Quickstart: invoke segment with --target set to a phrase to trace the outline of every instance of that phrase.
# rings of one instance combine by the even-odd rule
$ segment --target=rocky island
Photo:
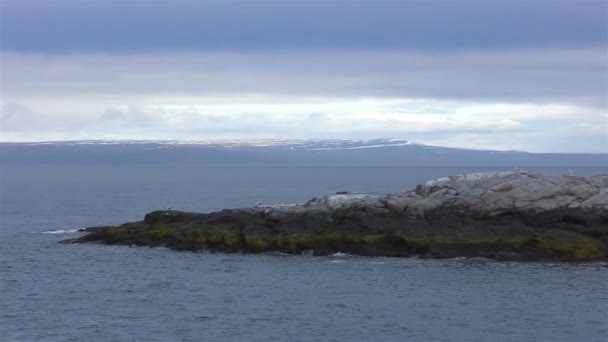
[[[608,258],[608,175],[587,177],[514,171],[496,173],[463,175],[442,178],[418,185],[416,189],[404,193],[384,195],[341,193],[313,198],[306,203],[286,206],[260,206],[248,208],[228,209],[210,213],[195,213],[167,210],[148,213],[142,221],[127,223],[119,226],[83,228],[87,235],[64,242],[80,243],[91,242],[136,246],[163,246],[176,250],[249,253],[278,252],[293,254],[327,255],[339,252],[370,256],[423,257],[443,258],[458,257],[484,257],[505,260],[559,260],[566,261],[603,259]]]

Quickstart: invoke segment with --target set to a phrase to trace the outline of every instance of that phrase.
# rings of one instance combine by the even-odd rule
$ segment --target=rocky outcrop
[[[101,242],[111,244],[166,246],[175,249],[257,253],[275,251],[297,254],[302,253],[320,255],[342,252],[364,255],[440,257],[477,256],[501,259],[536,260],[582,260],[608,258],[608,176],[584,177],[523,172],[501,172],[440,178],[420,185],[414,190],[399,194],[383,195],[340,193],[333,195],[317,197],[303,204],[232,209],[205,214],[170,211],[159,211],[147,214],[144,220],[119,226],[84,229],[90,233],[74,242]]]
[[[463,176],[449,177],[427,182],[416,189],[416,194],[422,197],[412,208],[420,213],[440,207],[464,208],[488,215],[494,216],[515,210],[531,213],[538,213],[556,210],[565,210],[580,209],[593,212],[606,211],[608,207],[608,175],[586,178],[563,175],[539,174],[523,172],[503,172],[490,174],[471,174]]]

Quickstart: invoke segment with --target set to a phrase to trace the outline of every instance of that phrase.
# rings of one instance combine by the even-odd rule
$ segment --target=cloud
[[[461,2],[443,1],[361,2],[210,2],[187,0],[176,3],[129,1],[61,1],[0,1],[0,140],[13,141],[83,139],[197,139],[220,138],[369,138],[400,137],[425,143],[467,147],[551,151],[608,152],[608,3],[604,1]]]
[[[212,52],[145,54],[97,54],[81,53],[68,55],[9,53],[0,53],[0,95],[3,105],[0,117],[0,141],[87,139],[329,138],[375,138],[398,137],[425,143],[476,148],[493,148],[538,151],[607,152],[608,74],[607,51],[602,48],[583,49],[427,52],[413,51],[309,51],[291,52],[259,51],[243,53]]]
[[[194,104],[174,104],[122,105],[95,111],[96,105],[91,106],[92,115],[87,119],[81,115],[79,121],[55,122],[37,128],[37,140],[92,139],[163,139],[196,140],[234,138],[252,139],[259,138],[375,138],[398,137],[424,143],[467,148],[567,152],[608,152],[607,127],[605,113],[597,109],[555,104],[488,104],[484,114],[484,106],[475,102],[423,99],[370,98],[366,99],[323,99],[300,102],[245,102],[225,99],[207,99],[208,103]],[[32,130],[25,132],[0,130],[0,140],[32,140]],[[543,113],[537,117],[532,113]]]
[[[0,40],[5,51],[40,52],[109,52],[210,51],[227,50],[238,51],[322,49],[402,49],[425,50],[502,49],[539,47],[570,48],[604,45],[608,42],[606,27],[608,19],[608,4],[604,1],[377,1],[370,2],[302,1],[237,2],[184,0],[178,2],[154,1],[0,1]]]
[[[2,95],[7,99],[31,96],[44,97],[101,95],[111,100],[128,97],[132,100],[154,101],[158,98],[179,98],[181,102],[188,97],[194,98],[232,95],[312,97],[374,97],[435,98],[503,102],[564,102],[605,107],[608,88],[608,49],[598,48],[578,50],[554,50],[488,51],[443,53],[425,53],[409,51],[292,52],[220,53],[186,53],[115,55],[81,54],[56,56],[50,55],[5,53],[0,55]]]
[[[75,130],[82,126],[84,118],[77,119],[70,115],[63,115],[63,113],[50,113],[44,109],[40,110],[19,102],[8,101],[0,100],[0,141],[28,141],[53,140],[67,140],[74,136]]]
[[[163,123],[163,119],[155,116],[155,113],[142,108],[127,106],[120,106],[106,109],[103,113],[97,120],[93,121],[94,126],[101,129],[130,129],[132,128],[143,129],[150,127],[156,126]]]
[[[36,116],[30,109],[23,105],[18,103],[11,102],[0,105],[0,130],[5,131],[18,131],[31,129],[34,124],[38,121]]]
[[[433,145],[459,147],[478,149],[480,148],[498,150],[514,150],[536,152],[563,153],[608,153],[608,132],[605,125],[590,129],[578,127],[575,123],[552,128],[552,131],[533,130],[525,129],[521,130],[501,132],[455,132],[449,135],[440,135],[430,132],[425,134],[411,135],[411,139],[419,139]]]

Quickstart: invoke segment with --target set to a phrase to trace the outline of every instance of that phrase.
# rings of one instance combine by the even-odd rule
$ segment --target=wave
[[[49,230],[41,232],[44,234],[70,234],[74,233],[79,232],[79,229],[71,229],[69,230]]]

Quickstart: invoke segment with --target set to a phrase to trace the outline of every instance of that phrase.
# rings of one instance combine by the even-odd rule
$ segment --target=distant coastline
[[[154,141],[125,140],[115,141],[92,140],[86,141],[0,143],[0,162],[9,163],[31,162],[50,163],[80,163],[113,162],[159,163],[184,162],[211,165],[241,164],[250,165],[343,165],[372,166],[502,166],[523,168],[533,166],[608,166],[608,153],[587,154],[583,153],[533,153],[518,151],[473,150],[467,149],[424,145],[401,139],[337,140],[291,140],[269,139],[265,140]]]

